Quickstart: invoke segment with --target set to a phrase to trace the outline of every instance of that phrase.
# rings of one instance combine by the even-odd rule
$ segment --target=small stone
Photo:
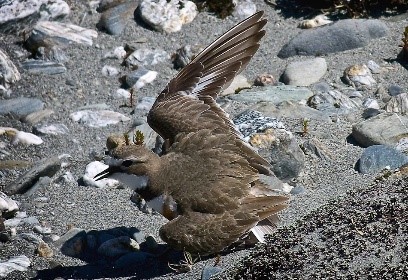
[[[115,258],[117,258],[125,254],[129,253],[133,251],[139,251],[140,247],[138,243],[134,240],[127,236],[119,236],[121,237],[114,238],[102,243],[98,249],[98,253],[105,256]]]
[[[376,173],[386,168],[393,170],[402,166],[408,162],[408,158],[406,155],[392,147],[385,145],[374,145],[365,149],[359,160],[359,171],[364,174],[371,173]]]
[[[82,110],[70,114],[70,118],[74,121],[87,126],[92,127],[104,127],[108,125],[115,124],[121,122],[125,122],[130,120],[130,118],[122,114],[113,111],[107,110],[100,110],[96,111],[86,110]]]
[[[9,213],[18,211],[19,208],[17,202],[6,195],[5,193],[1,192],[0,193],[0,213],[5,212],[9,212]]]
[[[142,20],[151,27],[156,30],[162,32],[168,32],[166,33],[176,32],[181,30],[182,25],[189,23],[193,20],[198,13],[196,5],[192,1],[178,0],[141,0],[139,7],[139,14]]]
[[[396,96],[402,93],[403,93],[403,88],[397,85],[390,85],[388,88],[388,92],[390,96]]]
[[[138,6],[138,1],[129,0],[127,1],[113,1],[113,5],[103,12],[101,16],[100,20],[97,24],[98,28],[106,30],[108,34],[114,35],[118,35],[122,33],[126,26],[126,22],[133,18],[135,10]]]
[[[29,73],[38,74],[54,75],[64,73],[66,72],[66,67],[61,63],[53,61],[49,61],[39,60],[30,59],[22,63],[22,68],[29,72]]]
[[[221,92],[219,96],[224,96],[237,93],[241,90],[245,88],[251,88],[251,84],[248,81],[246,77],[240,74],[236,76],[231,83],[225,90]]]
[[[22,121],[30,124],[33,125],[40,122],[44,119],[48,117],[53,114],[54,114],[54,111],[50,109],[45,109],[43,110],[42,110],[35,112],[29,114],[22,119]]]
[[[371,108],[367,108],[363,110],[362,116],[365,120],[366,119],[379,115],[382,111],[378,109]]]
[[[139,89],[152,82],[156,79],[158,73],[155,71],[148,70],[142,67],[138,67],[138,69],[134,71],[133,71],[125,77],[126,85],[129,87],[134,87],[137,89]]]
[[[319,58],[310,59],[302,61],[298,61],[290,63],[286,68],[282,76],[282,80],[285,84],[290,85],[303,86],[307,86],[317,82],[324,76],[327,71],[327,64],[325,59],[318,57]]]
[[[116,47],[114,50],[109,52],[104,55],[104,58],[113,59],[124,59],[126,57],[127,53],[123,46],[119,46],[121,47]]]
[[[85,185],[100,188],[115,188],[120,186],[121,185],[119,181],[114,179],[109,178],[105,178],[97,181],[94,178],[96,175],[105,170],[109,167],[105,164],[99,161],[93,161],[86,166],[85,174],[83,175],[82,179]]]
[[[343,76],[344,80],[350,85],[353,86],[358,89],[362,89],[365,87],[371,88],[376,82],[373,78],[371,72],[368,67],[364,64],[358,64],[349,67],[345,69]]]
[[[148,66],[155,65],[161,63],[170,59],[170,57],[168,53],[163,50],[158,49],[154,49],[140,48],[131,53],[126,59],[125,62],[126,66],[131,67],[136,67],[141,65]]]
[[[328,19],[329,18],[325,15],[318,15],[312,19],[306,20],[304,20],[298,24],[298,27],[304,29],[308,29],[317,27],[322,26],[327,24],[332,23],[332,21]]]
[[[260,75],[256,77],[256,78],[254,81],[254,85],[256,86],[260,86],[275,85],[277,82],[273,75],[266,73],[264,73]]]
[[[69,61],[69,59],[62,48],[58,46],[54,45],[47,45],[47,47],[41,46],[36,50],[33,50],[36,59],[41,60],[48,61],[48,60],[56,62],[61,63],[61,64]]]
[[[0,115],[12,114],[18,117],[18,118],[22,118],[34,112],[38,111],[43,110],[44,104],[40,99],[34,98],[18,97],[20,98],[16,98],[4,100],[0,100]]]
[[[301,194],[305,192],[305,188],[302,186],[295,186],[295,188],[294,186],[290,192],[290,194],[295,195]]]
[[[377,63],[372,60],[370,60],[367,62],[367,66],[370,70],[372,74],[380,74],[381,72],[381,68]]]
[[[376,109],[376,110],[380,109],[380,107],[376,99],[368,98],[364,100],[362,105],[363,105],[364,108],[369,108]]]
[[[42,235],[48,235],[52,233],[50,232],[52,232],[50,227],[37,225],[35,227],[34,225],[33,231],[36,233],[38,233]]]
[[[395,96],[392,96],[390,100],[387,103],[384,108],[386,112],[393,112],[405,115],[408,113],[408,94],[406,93],[402,93]]]
[[[40,242],[36,250],[37,253],[40,257],[49,258],[53,257],[54,254],[52,249],[50,248],[48,244],[44,242]]]
[[[257,12],[257,8],[255,2],[254,4],[252,0],[239,0],[241,1],[236,1],[235,8],[233,14],[239,17],[240,18],[244,19],[249,17]]]
[[[216,266],[211,266],[207,265],[203,268],[201,276],[201,280],[210,280],[211,277],[222,272],[224,270],[220,267]]]
[[[322,92],[316,94],[308,100],[308,105],[313,108],[326,112],[333,115],[343,114],[347,114],[352,110],[354,110],[360,107],[362,102],[359,98],[350,98],[346,95],[339,91],[335,90],[331,90],[328,92]]]
[[[38,181],[40,177],[46,176],[51,177],[61,168],[61,160],[57,157],[51,157],[39,162],[30,169],[11,184],[5,188],[5,192],[10,195],[15,194],[21,194],[26,192]]]
[[[131,93],[128,91],[124,89],[120,88],[116,91],[115,95],[116,97],[121,98],[127,101],[128,100],[130,99]]]
[[[102,71],[102,75],[105,76],[109,77],[110,76],[115,76],[119,74],[119,70],[116,68],[111,66],[105,65],[104,67],[103,65]]]
[[[34,127],[34,131],[36,134],[49,135],[58,135],[69,134],[70,132],[67,126],[63,124],[57,123],[59,124],[55,124],[43,125],[39,127]]]

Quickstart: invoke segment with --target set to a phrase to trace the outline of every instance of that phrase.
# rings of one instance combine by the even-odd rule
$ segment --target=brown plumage
[[[267,21],[262,18],[263,12],[258,12],[231,29],[207,47],[172,79],[156,100],[148,115],[148,124],[170,144],[164,155],[159,156],[142,146],[130,145],[122,145],[111,150],[110,154],[115,160],[99,179],[120,173],[132,174],[147,179],[136,184],[136,190],[149,201],[161,195],[167,210],[162,213],[171,220],[160,229],[160,237],[172,247],[193,253],[208,254],[220,252],[244,235],[260,221],[267,218],[285,208],[288,198],[273,190],[262,180],[262,176],[273,176],[269,163],[244,141],[227,114],[214,102],[218,94],[229,85],[234,77],[243,70],[259,47],[259,42],[265,33],[262,29]]]

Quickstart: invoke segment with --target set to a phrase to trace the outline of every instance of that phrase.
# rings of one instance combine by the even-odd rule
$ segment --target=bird
[[[260,11],[237,24],[213,42],[201,52],[172,79],[157,97],[147,116],[147,122],[164,140],[163,154],[159,155],[142,145],[130,144],[112,145],[107,144],[109,157],[107,163],[109,167],[95,176],[96,180],[107,178],[115,178],[135,190],[154,209],[169,221],[159,229],[160,238],[172,248],[201,256],[218,254],[242,238],[259,225],[260,229],[257,234],[261,240],[268,227],[263,222],[275,217],[277,213],[288,206],[289,196],[275,189],[269,180],[278,180],[272,172],[270,163],[258,154],[254,148],[246,142],[227,114],[216,102],[217,97],[247,65],[260,46],[260,40],[265,34],[264,26],[268,22],[264,17],[264,12]]]

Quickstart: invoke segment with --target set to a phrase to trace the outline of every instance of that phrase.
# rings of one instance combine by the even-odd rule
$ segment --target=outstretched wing
[[[217,95],[230,84],[235,76],[243,70],[259,47],[259,42],[266,32],[262,30],[267,20],[262,18],[264,12],[258,12],[240,23],[231,29],[212,43],[199,54],[172,79],[156,100],[148,116],[148,123],[153,129],[172,144],[177,134],[184,132],[191,132],[203,129],[210,129],[217,133],[233,133],[239,138],[240,134],[236,129],[229,117],[215,102]]]

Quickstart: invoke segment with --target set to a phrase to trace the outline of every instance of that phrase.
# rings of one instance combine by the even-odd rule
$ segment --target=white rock
[[[371,73],[376,74],[382,73],[381,72],[381,68],[377,63],[372,60],[369,60],[367,64],[367,67],[370,69]]]
[[[123,122],[128,121],[131,119],[122,114],[113,111],[107,110],[91,111],[93,110],[81,110],[70,114],[70,118],[74,121],[86,125],[90,127],[104,127],[111,124],[116,124],[119,122]]]
[[[128,100],[130,99],[130,95],[131,95],[129,91],[125,90],[126,89],[119,88],[116,92],[115,96],[121,98],[126,99],[124,100]]]
[[[331,23],[332,21],[328,19],[328,17],[324,15],[319,15],[313,18],[314,19],[305,20],[299,23],[298,26],[299,28],[308,29],[313,28]]]
[[[43,141],[41,138],[34,134],[21,131],[17,131],[14,135],[12,140],[12,144],[15,145],[21,143],[21,144],[30,145],[39,145],[43,143]]]
[[[11,272],[15,270],[21,271],[25,271],[31,264],[29,258],[23,255],[20,256],[12,257],[9,260],[0,262],[0,277],[5,277]]]
[[[35,130],[42,134],[56,135],[67,134],[69,133],[69,130],[67,126],[63,124],[52,124],[48,125],[44,125],[40,127],[35,128]]]
[[[61,0],[14,0],[5,5],[1,6],[0,11],[0,24],[6,23],[10,21],[13,22],[18,21],[35,14],[39,14],[40,16],[39,20],[42,21],[46,20],[50,20],[58,18],[62,18],[66,16],[70,13],[70,8],[67,3]]]
[[[344,74],[343,76],[346,82],[351,85],[358,89],[366,87],[370,88],[371,87],[376,83],[369,68],[364,64],[356,64],[358,65],[353,65],[345,69]]]
[[[363,105],[364,109],[365,108],[380,109],[380,107],[376,99],[368,98],[364,100],[362,105]]]
[[[3,212],[10,212],[18,210],[18,207],[17,202],[7,196],[5,193],[1,192],[0,193],[0,213]]]
[[[130,67],[131,66],[137,66],[141,64],[144,65],[154,65],[167,60],[170,60],[170,55],[166,52],[163,50],[157,49],[153,50],[153,49],[142,48],[136,50],[127,57],[126,61],[126,65]]]
[[[404,115],[408,113],[408,94],[406,93],[402,93],[395,96],[392,96],[390,100],[387,103],[384,109],[388,112],[394,112],[399,113]]]
[[[193,2],[189,1],[181,0],[142,0],[139,6],[141,19],[154,29],[158,31],[163,31],[168,33],[180,31],[183,24],[189,23],[194,19],[198,12],[196,6]]]
[[[96,181],[94,178],[97,174],[103,171],[109,167],[109,166],[101,162],[97,161],[92,161],[94,162],[89,163],[86,168],[85,173],[82,178],[85,185],[99,188],[118,187],[121,185],[120,182],[114,179],[107,178]]]
[[[234,14],[241,18],[246,18],[256,13],[257,9],[256,5],[254,4],[252,0],[246,0],[242,1],[236,1],[238,2],[234,5],[236,6],[234,12]]]
[[[4,90],[8,89],[10,85],[20,80],[21,78],[20,74],[17,68],[14,64],[10,59],[6,53],[4,53],[0,48],[0,84],[3,88],[4,85]]]
[[[251,87],[251,85],[248,81],[246,77],[240,74],[235,77],[230,85],[222,92],[221,92],[220,96],[224,96],[228,95],[233,94],[240,90],[240,89],[249,88]]]
[[[124,47],[121,46],[114,49],[114,50],[109,52],[104,55],[104,58],[118,59],[122,59],[125,58],[127,53],[126,52],[124,48]]]
[[[34,28],[32,32],[34,36],[37,33],[42,33],[48,36],[52,37],[56,37],[73,42],[80,44],[92,46],[94,38],[97,38],[98,34],[96,30],[88,29],[84,28],[77,25],[53,21],[53,22],[48,21],[44,21],[38,23]]]
[[[156,79],[158,73],[155,71],[148,71],[145,75],[141,76],[137,82],[136,82],[134,86],[135,88],[139,89],[145,86],[145,85],[150,83]]]
[[[114,67],[106,65],[104,67],[103,65],[102,71],[102,75],[107,76],[115,76],[119,74],[119,70]]]

